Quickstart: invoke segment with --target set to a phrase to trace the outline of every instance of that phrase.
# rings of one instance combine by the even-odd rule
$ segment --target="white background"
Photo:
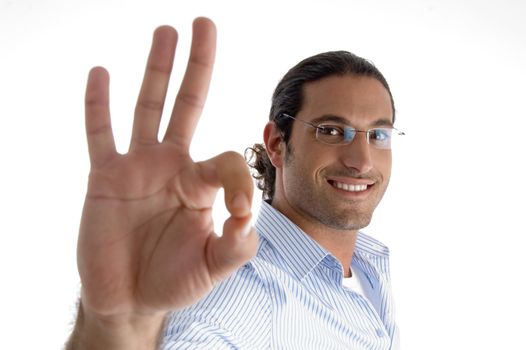
[[[526,5],[522,0],[306,1],[141,1],[1,0],[0,5],[0,216],[0,349],[59,349],[69,334],[79,288],[75,254],[78,226],[88,172],[88,159],[83,126],[83,97],[87,71],[94,65],[103,65],[110,71],[113,124],[120,151],[126,150],[131,126],[131,118],[153,29],[160,24],[174,24],[181,34],[171,94],[173,98],[188,52],[192,18],[203,14],[215,20],[218,28],[218,54],[210,95],[192,147],[192,156],[198,161],[230,149],[242,152],[247,146],[262,140],[262,129],[267,119],[272,90],[286,70],[303,58],[327,50],[346,49],[373,60],[390,82],[398,112],[398,127],[406,131],[406,140],[395,149],[392,185],[367,231],[391,246],[393,280],[403,349],[525,349],[524,325],[526,285],[523,218],[525,214],[525,151]]]

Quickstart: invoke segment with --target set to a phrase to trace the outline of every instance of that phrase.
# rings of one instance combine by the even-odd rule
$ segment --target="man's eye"
[[[337,126],[326,125],[322,125],[318,127],[318,131],[321,135],[326,136],[340,136],[344,134],[344,133],[343,129]]]
[[[380,141],[384,141],[389,139],[390,138],[391,130],[389,129],[374,129],[370,131],[370,138],[373,140]]]

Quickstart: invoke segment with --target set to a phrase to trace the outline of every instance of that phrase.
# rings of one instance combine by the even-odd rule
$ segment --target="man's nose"
[[[352,168],[356,170],[359,174],[364,174],[369,172],[373,167],[373,165],[370,146],[368,142],[366,133],[358,132],[355,136],[351,143],[342,148],[342,160],[344,165],[348,168]]]

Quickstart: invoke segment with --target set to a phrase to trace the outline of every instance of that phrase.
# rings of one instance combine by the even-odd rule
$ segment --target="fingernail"
[[[249,210],[250,208],[250,204],[246,196],[242,193],[237,193],[233,198],[232,202],[232,206],[235,208],[245,210]]]
[[[252,226],[249,222],[242,230],[241,232],[241,236],[243,237],[247,237],[250,233],[252,230]]]

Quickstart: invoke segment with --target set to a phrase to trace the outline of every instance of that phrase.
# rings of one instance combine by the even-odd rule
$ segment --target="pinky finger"
[[[85,100],[85,122],[90,160],[92,167],[100,166],[104,163],[111,157],[115,155],[116,151],[111,124],[109,105],[109,74],[103,67],[95,67],[90,71],[87,84]]]

